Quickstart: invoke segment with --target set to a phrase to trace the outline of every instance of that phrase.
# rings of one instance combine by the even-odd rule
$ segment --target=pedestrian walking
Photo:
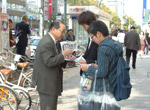
[[[116,41],[120,41],[119,40],[117,36],[117,32],[115,31],[114,30],[111,34],[112,39]]]
[[[140,42],[141,46],[140,50],[141,50],[140,58],[142,58],[142,56],[143,56],[146,45],[148,45],[148,43],[145,35],[143,31],[142,30],[140,37]]]
[[[134,70],[136,67],[136,60],[137,52],[140,48],[140,40],[138,32],[137,34],[135,30],[136,29],[133,25],[130,29],[130,32],[127,32],[125,35],[124,44],[126,48],[126,60],[129,65],[130,61],[131,53],[132,55],[133,59],[132,62],[132,66]]]
[[[12,51],[12,48],[15,44],[15,40],[13,39],[12,32],[12,23],[13,23],[11,19],[9,19],[9,38],[10,48]]]
[[[83,71],[86,71],[86,76],[87,76],[92,79],[96,80],[95,91],[97,93],[100,95],[102,95],[104,91],[106,91],[110,94],[114,94],[112,93],[113,89],[113,85],[116,79],[117,75],[117,67],[118,57],[117,58],[116,56],[116,52],[113,50],[117,50],[118,52],[118,56],[123,52],[122,51],[122,47],[120,43],[112,39],[112,37],[109,37],[109,32],[107,27],[105,23],[101,21],[94,21],[90,26],[88,29],[88,33],[89,33],[93,41],[99,45],[98,47],[98,51],[97,64],[93,64],[90,66],[87,64],[81,64],[81,66],[80,66]],[[92,105],[96,106],[96,110],[100,110],[97,108],[100,107],[95,105],[97,105],[96,103]],[[107,99],[105,107],[106,106],[108,105],[106,104],[112,101],[108,100]],[[114,108],[113,109],[110,108],[110,110],[114,110],[119,110]],[[97,75],[94,74],[97,70]],[[105,45],[109,44],[111,47]],[[103,107],[100,106],[101,110]],[[116,49],[114,49],[110,48],[112,47]],[[104,84],[105,82],[105,87],[103,86]],[[102,102],[102,104],[104,100],[106,100],[105,98]],[[111,103],[109,104],[113,105],[113,103]],[[93,110],[91,109],[90,109],[88,110]],[[108,93],[107,95],[109,96]],[[96,77],[95,79],[95,75]],[[93,88],[92,86],[91,88]]]
[[[16,41],[16,53],[21,55],[26,56],[25,54],[27,45],[28,45],[28,39],[27,34],[28,34],[32,33],[30,31],[29,24],[26,24],[30,21],[29,20],[27,15],[23,15],[22,20],[21,22],[17,23],[15,27]]]
[[[79,63],[84,64],[86,64],[95,63],[97,59],[97,51],[98,45],[94,42],[92,40],[88,35],[89,38],[87,47],[85,52],[83,56],[83,58],[86,60],[80,60]],[[78,19],[78,23],[82,26],[85,31],[87,31],[90,24],[94,21],[96,21],[96,17],[95,14],[89,11],[84,11],[86,12],[82,12],[79,16]],[[80,75],[82,75],[82,71],[80,71]]]
[[[150,42],[150,37],[148,32],[147,31],[146,36],[147,45],[145,45],[145,49],[146,48],[145,50],[147,51],[144,53],[148,54],[149,50]]]
[[[65,50],[60,53],[57,51],[56,46],[56,42],[64,37],[65,33],[65,29],[66,29],[64,24],[62,21],[56,20],[50,24],[49,31],[46,36],[43,37],[40,41],[37,47],[36,52],[34,66],[32,80],[32,85],[33,87],[37,85],[37,91],[39,92],[40,100],[40,106],[41,110],[57,110],[57,102],[58,96],[60,96],[63,90],[63,71],[61,65],[61,64],[65,62],[65,57],[71,54],[72,54],[73,51],[69,49]]]

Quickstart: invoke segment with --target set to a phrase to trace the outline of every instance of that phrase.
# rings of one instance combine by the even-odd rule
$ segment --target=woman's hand
[[[79,60],[78,62],[81,64],[87,64],[86,60]]]
[[[93,63],[90,65],[94,67],[94,68],[98,68],[98,65]]]
[[[89,67],[89,65],[87,64],[81,64],[80,67],[82,71],[87,71]]]

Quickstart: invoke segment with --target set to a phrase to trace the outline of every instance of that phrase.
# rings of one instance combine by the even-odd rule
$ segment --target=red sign
[[[70,7],[69,12],[81,12],[85,11],[85,8],[71,8]]]
[[[48,5],[49,8],[49,18],[48,16],[49,20],[52,16],[52,0],[49,0],[49,4],[48,2],[49,6]]]

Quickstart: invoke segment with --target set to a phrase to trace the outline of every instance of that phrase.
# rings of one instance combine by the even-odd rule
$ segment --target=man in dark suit
[[[137,52],[140,48],[140,40],[139,35],[140,34],[136,33],[135,28],[133,25],[130,29],[131,29],[131,31],[125,34],[124,44],[126,48],[126,60],[129,65],[130,62],[131,52],[133,57],[132,66],[134,70],[136,67],[136,56]]]
[[[67,49],[59,53],[56,48],[56,42],[64,37],[65,33],[65,26],[63,22],[58,20],[53,22],[52,22],[49,28],[49,33],[41,39],[38,45],[36,50],[36,54],[35,58],[33,74],[32,79],[32,86],[36,86],[37,84],[37,91],[39,92],[40,100],[40,104],[41,110],[57,110],[57,101],[59,94],[60,96],[63,89],[62,88],[62,84],[63,72],[61,66],[61,64],[65,62],[65,56],[71,55],[73,51],[69,49]]]
[[[98,44],[95,43],[95,41],[94,43],[90,37],[89,39],[88,44],[84,55],[83,56],[85,60],[80,60],[79,63],[84,64],[96,63],[97,57],[97,52]],[[84,11],[86,12],[83,12],[79,15],[78,20],[78,24],[79,22],[80,26],[81,24],[84,29],[85,30],[87,31],[90,24],[94,21],[96,21],[96,17],[95,14],[89,11]],[[82,71],[80,71],[80,75],[82,75]]]
[[[29,23],[28,25],[27,23],[29,20],[27,15],[25,15],[22,17],[22,21],[16,24],[15,28],[16,40],[16,53],[21,55],[25,56],[26,46],[27,48],[28,42],[27,34],[31,34],[30,33]]]

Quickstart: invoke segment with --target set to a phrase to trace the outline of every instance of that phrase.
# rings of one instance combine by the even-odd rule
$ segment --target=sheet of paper
[[[73,60],[78,63],[78,61],[82,60],[86,60],[81,56],[75,59]]]

